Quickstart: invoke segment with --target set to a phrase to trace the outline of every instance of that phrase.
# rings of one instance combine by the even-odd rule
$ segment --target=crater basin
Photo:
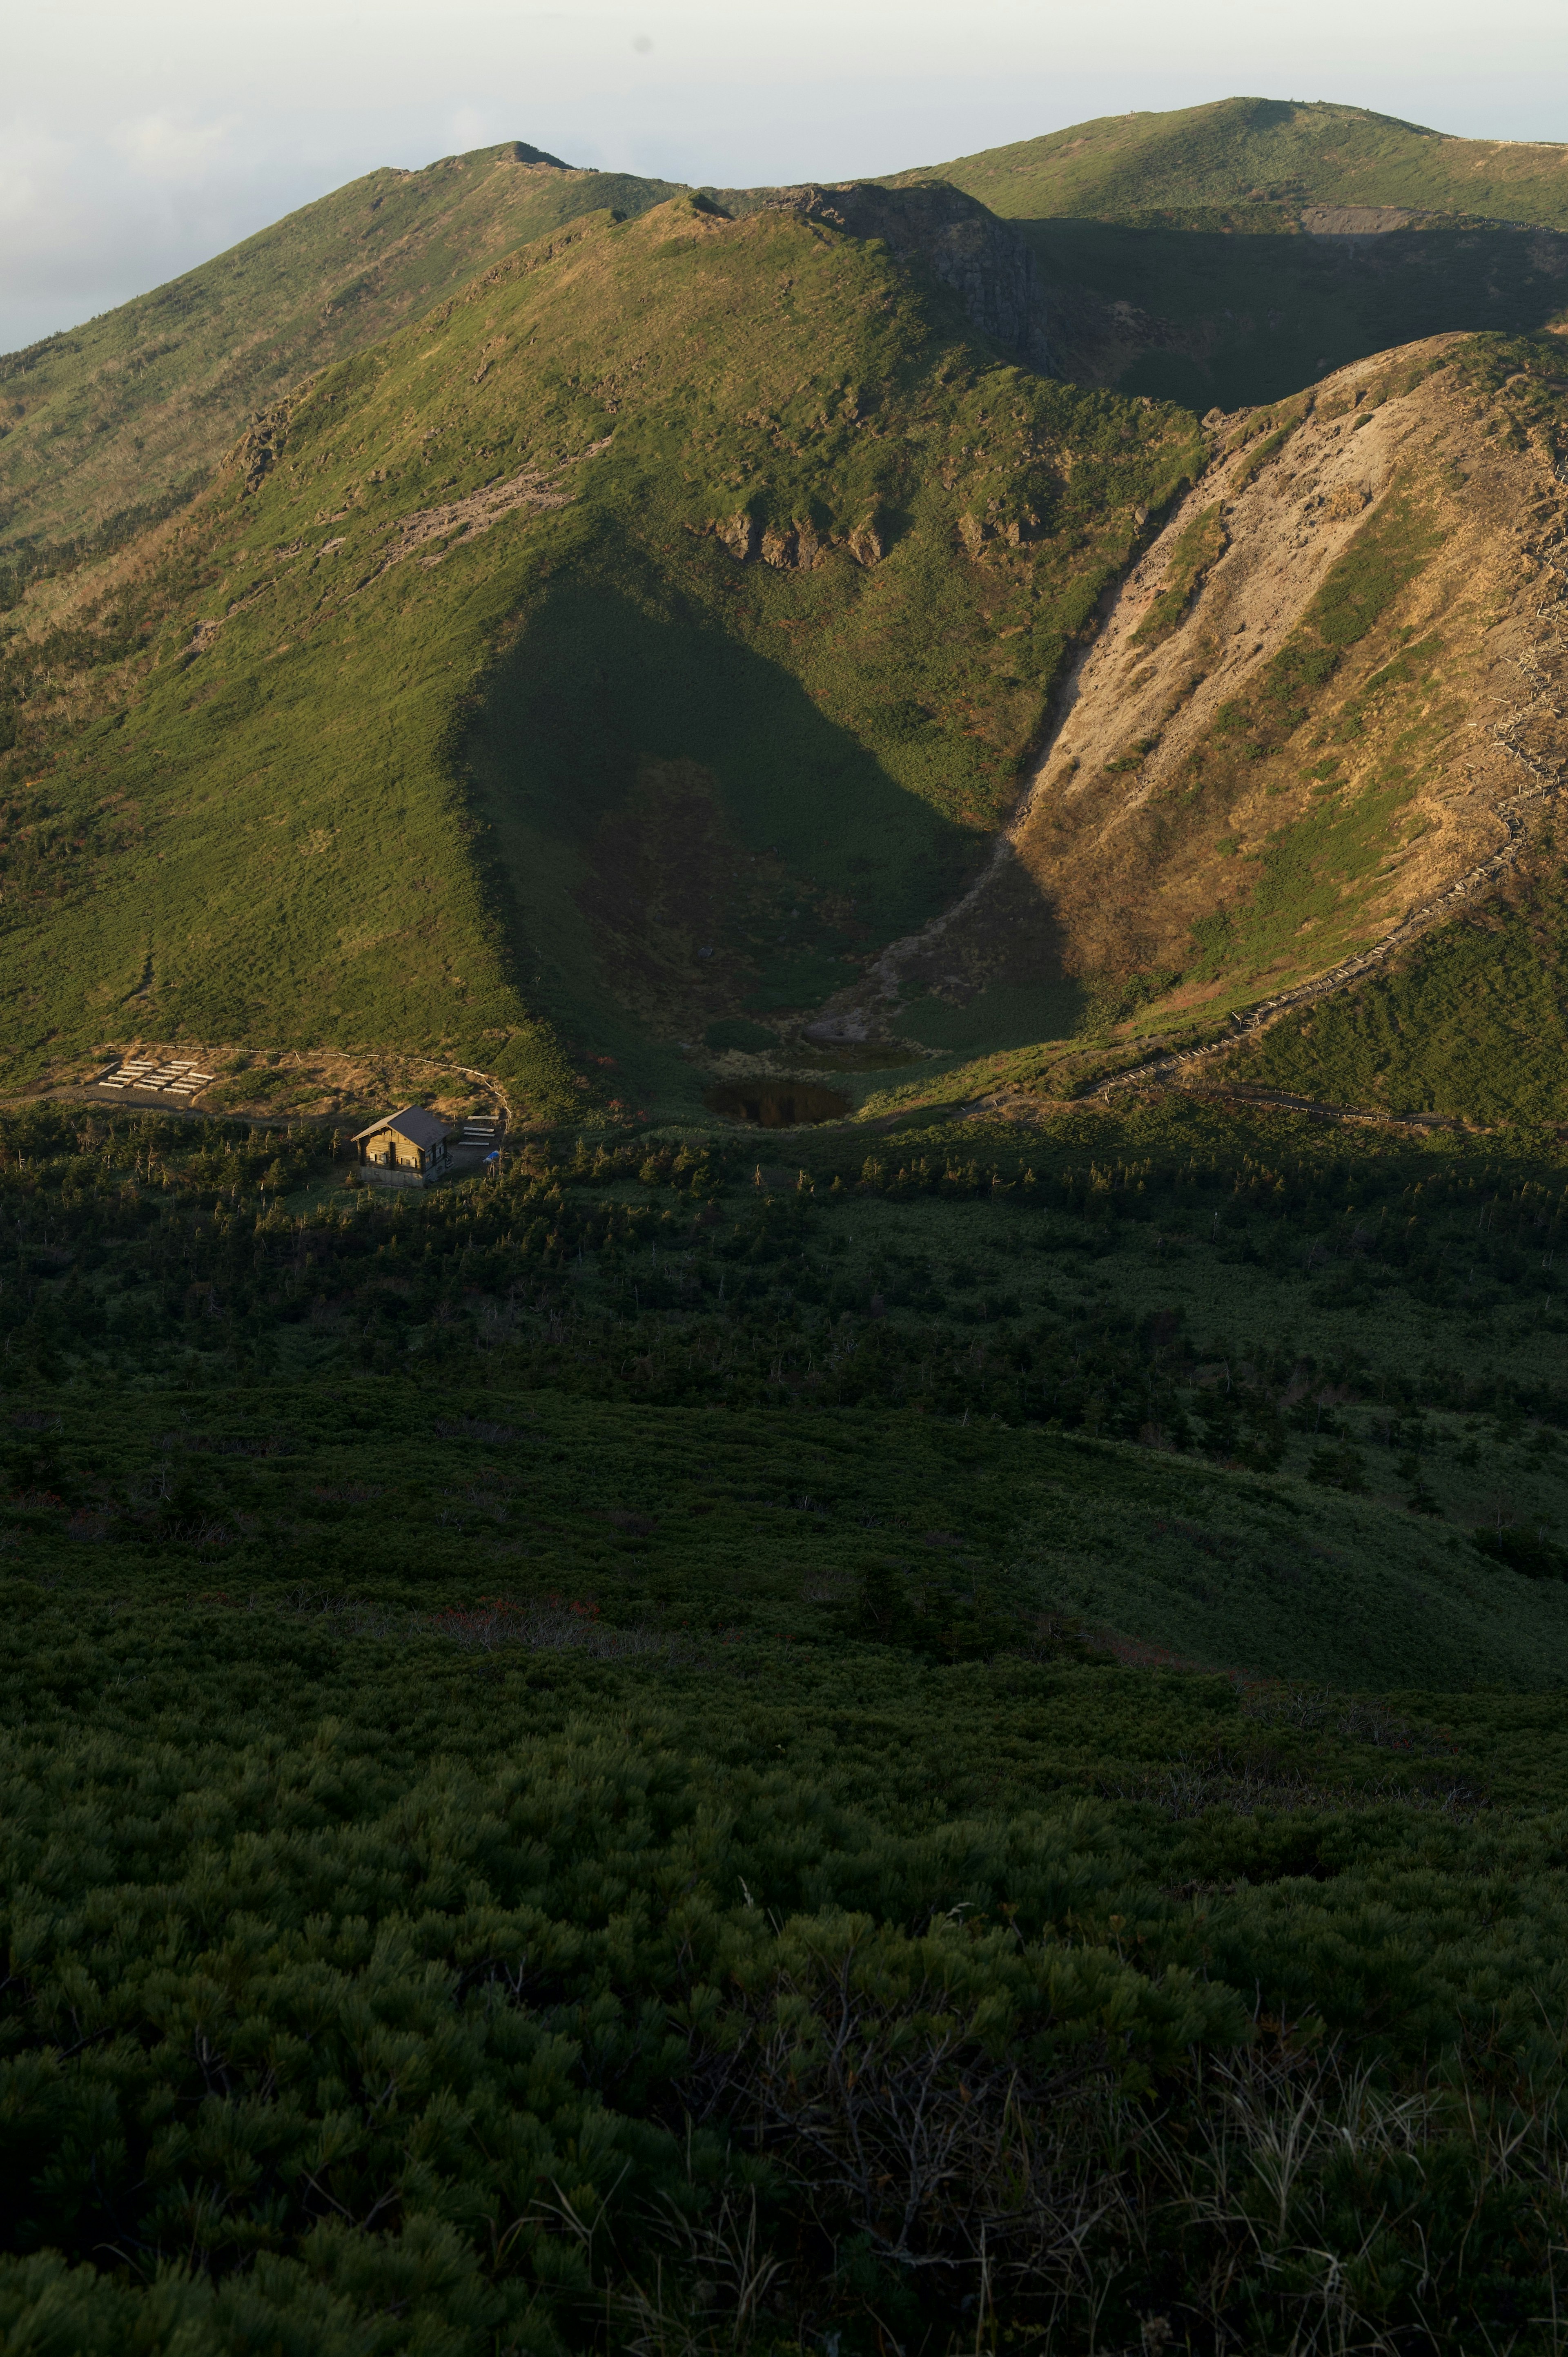
[[[850,1111],[850,1098],[843,1092],[819,1085],[785,1082],[726,1083],[712,1087],[703,1098],[706,1109],[746,1124],[774,1130],[841,1119]]]

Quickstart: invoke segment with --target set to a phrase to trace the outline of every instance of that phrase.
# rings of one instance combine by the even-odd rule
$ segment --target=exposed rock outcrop
[[[440,564],[456,542],[474,539],[518,510],[542,513],[570,504],[576,494],[562,489],[557,479],[570,468],[599,455],[610,446],[613,436],[607,436],[547,470],[528,468],[510,479],[495,481],[457,500],[411,514],[402,519],[375,567],[357,586],[361,587],[392,566],[416,554],[426,569]]]
[[[779,570],[810,571],[837,553],[846,553],[857,563],[866,567],[877,564],[887,551],[884,532],[875,519],[869,519],[842,538],[819,532],[811,523],[796,521],[787,526],[761,528],[751,515],[741,513],[693,529],[714,537],[741,564],[757,559]]]
[[[237,447],[233,459],[242,472],[243,492],[254,493],[282,455],[295,399],[290,399],[257,414]]]

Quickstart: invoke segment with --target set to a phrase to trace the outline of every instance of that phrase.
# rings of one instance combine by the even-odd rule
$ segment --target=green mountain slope
[[[1124,222],[1067,219],[1021,222],[1050,289],[1055,364],[1076,378],[1226,411],[1283,398],[1358,360],[1444,331],[1534,331],[1560,324],[1568,311],[1568,233],[1466,221],[1421,221],[1348,236],[1312,230],[1284,209],[1245,208],[1240,219]]]
[[[1568,944],[1568,901],[1554,844],[1546,844],[1539,870],[1514,880],[1506,893],[1428,938],[1390,972],[1367,977],[1341,995],[1269,1028],[1255,1047],[1228,1060],[1226,1077],[1321,1102],[1474,1122],[1557,1128],[1568,1121],[1568,985],[1563,963]]]
[[[630,1085],[691,1100],[702,1079],[677,1046],[725,1018],[814,1007],[886,940],[935,912],[968,876],[1008,809],[1062,656],[1157,511],[1198,463],[1189,418],[1039,379],[974,338],[947,288],[798,206],[731,218],[685,198],[620,225],[602,214],[505,259],[424,320],[327,373],[257,426],[198,506],[96,570],[36,587],[8,643],[6,1050],[14,1071],[45,1071],[133,1034],[222,1042],[399,1044],[511,1074],[531,1105],[564,1103],[569,1051],[628,1059]]]
[[[189,273],[93,320],[0,361],[0,558],[29,558],[52,543],[90,541],[157,513],[201,484],[250,415],[316,370],[380,339],[504,253],[583,213],[609,207],[631,214],[671,195],[671,184],[569,168],[521,142],[442,159],[415,173],[384,167],[346,186]]]
[[[1446,213],[1463,212],[1568,230],[1568,145],[1467,140],[1342,104],[1236,97],[1176,112],[1101,118],[1032,140],[957,159],[937,168],[1005,217],[1123,219],[1155,209],[1228,208],[1247,203],[1394,208]]]
[[[937,167],[941,175],[1020,226],[1049,289],[1050,337],[1058,366],[1077,378],[1228,410],[1284,396],[1347,362],[1442,330],[1532,330],[1559,321],[1568,305],[1568,146],[1462,140],[1347,106],[1239,98],[1177,112],[1102,119]]]

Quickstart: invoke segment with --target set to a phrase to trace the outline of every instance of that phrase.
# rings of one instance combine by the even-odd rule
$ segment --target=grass
[[[517,141],[440,160],[417,173],[383,168],[350,183],[162,287],[0,361],[0,587],[14,595],[28,576],[133,533],[188,500],[209,477],[252,418],[315,372],[381,340],[518,246],[597,209],[633,214],[672,195],[673,184],[561,167]]]
[[[1348,105],[1236,97],[1164,113],[1138,113],[1101,119],[947,164],[941,172],[1004,217],[1105,219],[1205,209],[1316,205],[1407,208],[1443,214],[1456,212],[1568,230],[1568,153],[1561,145],[1462,139]]]
[[[1071,367],[1112,375],[1123,391],[1229,411],[1276,400],[1350,362],[1442,331],[1544,329],[1562,313],[1562,274],[1541,242],[1568,232],[1568,173],[1558,147],[1455,139],[1342,105],[1235,99],[1173,113],[1107,118],[941,166],[940,173],[1020,226],[1056,296],[1056,333]],[[1306,206],[1412,208],[1422,219],[1354,243],[1302,232]],[[1074,298],[1088,296],[1092,317],[1107,301],[1129,305],[1162,324],[1151,334],[1123,317],[1087,327]]]
[[[1431,691],[1440,677],[1442,640],[1395,632],[1391,655],[1327,717],[1322,706],[1345,655],[1382,624],[1385,637],[1403,595],[1441,542],[1427,488],[1412,477],[1389,500],[1331,568],[1292,637],[1265,667],[1257,688],[1220,707],[1210,741],[1188,763],[1187,789],[1208,807],[1226,807],[1244,791],[1249,766],[1291,748],[1316,716],[1318,725],[1307,746],[1356,744],[1368,720]],[[1349,787],[1332,756],[1314,770],[1317,807],[1268,834],[1249,855],[1259,866],[1247,899],[1194,924],[1195,975],[1208,980],[1234,965],[1255,974],[1301,953],[1298,936],[1309,921],[1333,930],[1313,933],[1309,958],[1315,967],[1333,963],[1334,943],[1349,943],[1388,853],[1397,817],[1417,786],[1421,728],[1412,725]]]
[[[1280,206],[1262,220],[1219,206],[1182,218],[1169,208],[1124,221],[1065,217],[1019,221],[1047,285],[1058,289],[1064,345],[1077,361],[1082,329],[1064,324],[1074,293],[1117,299],[1165,324],[1157,340],[1134,332],[1131,355],[1123,334],[1111,370],[1121,390],[1179,401],[1201,414],[1215,405],[1227,412],[1280,400],[1341,367],[1440,332],[1549,328],[1563,311],[1562,278],[1541,250],[1563,235],[1477,220],[1443,225],[1421,224],[1348,242],[1299,233],[1294,210]],[[1097,367],[1094,345],[1084,341],[1079,366]]]
[[[634,1099],[695,1100],[698,1080],[676,1046],[717,1020],[812,1005],[854,970],[845,963],[943,905],[1005,813],[1057,672],[1139,528],[1197,463],[1189,419],[1036,379],[972,339],[952,297],[898,271],[881,250],[777,211],[735,222],[687,200],[619,225],[604,216],[510,260],[432,317],[324,377],[273,423],[276,459],[246,489],[247,458],[66,622],[47,598],[8,649],[18,728],[9,764],[17,871],[5,900],[14,976],[5,1038],[16,1078],[151,1022],[197,1041],[305,1047],[322,1038],[401,1047],[499,1071],[534,1112],[564,1111],[585,1051],[617,1060]],[[532,466],[568,503],[425,544],[431,556],[381,565],[403,520],[450,507]],[[813,571],[738,563],[712,530],[744,510],[759,535],[799,523],[828,552]],[[674,777],[706,842],[701,861],[649,780]],[[887,553],[865,565],[847,542],[877,517]],[[958,554],[962,519],[973,520],[978,554]]]
[[[1178,626],[1209,568],[1219,560],[1228,543],[1219,503],[1199,511],[1183,528],[1172,546],[1165,571],[1165,585],[1151,603],[1148,614],[1133,634],[1133,643],[1156,643]]]
[[[1094,628],[1096,603],[1202,456],[1186,413],[1042,381],[973,338],[949,290],[870,245],[783,208],[728,219],[709,199],[680,199],[625,221],[596,214],[499,262],[436,308],[280,404],[195,506],[93,565],[35,580],[5,639],[1,914],[14,954],[2,1036],[12,1085],[80,1074],[101,1049],[154,1034],[209,1051],[387,1048],[496,1073],[524,1116],[698,1111],[713,1043],[736,1023],[787,1038],[881,950],[953,901],[1007,817],[1067,659]],[[1231,705],[1157,824],[1165,848],[1212,845],[1241,888],[1160,955],[1159,977],[1227,982],[1230,1003],[1359,941],[1390,838],[1446,709],[1410,716],[1445,654],[1434,637],[1403,640],[1398,617],[1431,552],[1437,510],[1419,469],[1355,542],[1257,690]],[[909,1033],[937,1053],[905,1092],[963,1084],[948,1059],[1013,1056],[1107,1026],[1109,997],[1091,984],[912,1004]],[[1318,762],[1315,804],[1290,825],[1240,834],[1230,813],[1306,728],[1316,754],[1363,733],[1355,792]],[[1552,430],[1543,344],[1485,338],[1454,361],[1520,434]],[[1173,628],[1221,547],[1222,523],[1204,509],[1151,630]],[[1253,414],[1247,464],[1268,465],[1300,414],[1299,399]],[[495,520],[485,498],[529,477],[533,497]]]
[[[1554,1125],[1568,1118],[1563,1082],[1563,1021],[1559,974],[1564,935],[1564,898],[1549,841],[1541,843],[1542,871],[1523,881],[1509,899],[1429,938],[1393,972],[1371,977],[1299,1020],[1273,1027],[1236,1070],[1247,1079],[1325,1101],[1444,1115],[1482,1125],[1518,1122]]]
[[[1568,230],[1561,163],[1552,149],[1448,139],[1354,109],[1236,99],[1170,114],[1109,119],[943,166],[943,174],[1021,225],[1052,288],[1086,289],[1157,315],[1177,329],[1122,366],[1121,388],[1203,410],[1273,401],[1348,361],[1441,331],[1544,328],[1558,316],[1560,282],[1525,223]],[[383,169],[352,183],[165,286],[0,363],[0,587],[128,537],[190,500],[254,415],[317,371],[377,342],[521,244],[605,207],[634,216],[678,193],[669,181],[567,169],[515,141],[404,173]],[[1458,219],[1425,222],[1350,249],[1298,233],[1301,203],[1404,205]]]

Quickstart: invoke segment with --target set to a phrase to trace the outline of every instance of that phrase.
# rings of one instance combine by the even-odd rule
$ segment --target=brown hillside
[[[1208,419],[1211,464],[1118,592],[1066,683],[1050,736],[991,868],[953,911],[888,952],[834,1011],[836,1026],[857,1035],[891,1026],[922,993],[961,1006],[985,991],[1064,981],[1127,1035],[1246,1006],[1291,987],[1378,943],[1522,841],[1562,768],[1563,598],[1568,410],[1548,346],[1440,339],[1344,371],[1276,409]]]

